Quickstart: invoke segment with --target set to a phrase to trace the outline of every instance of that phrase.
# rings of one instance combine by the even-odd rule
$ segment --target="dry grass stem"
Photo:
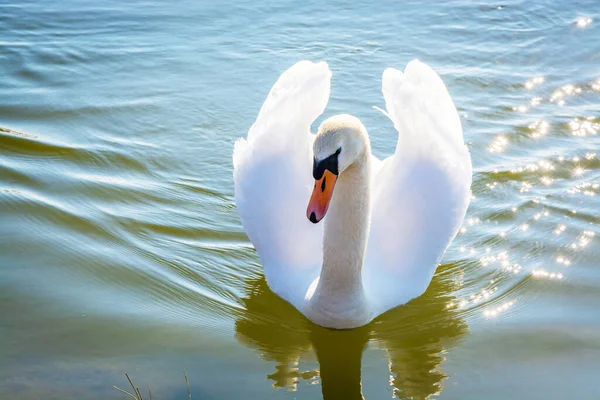
[[[125,375],[131,386],[133,390],[134,394],[131,393],[118,387],[113,385],[114,388],[125,394],[135,400],[144,400],[139,388],[136,387],[127,372]],[[185,368],[183,368],[183,372],[188,392],[188,400],[192,399],[191,393],[191,389]],[[148,395],[150,400],[152,400],[152,396],[149,383],[148,385]]]
[[[186,383],[188,390],[188,400],[191,400],[191,390],[189,382],[186,373],[185,368],[184,366],[183,370]]]
[[[113,386],[114,388],[122,392],[136,400],[138,400],[138,398],[132,394],[114,385]]]

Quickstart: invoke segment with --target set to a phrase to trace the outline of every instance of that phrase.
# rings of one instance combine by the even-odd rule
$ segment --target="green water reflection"
[[[444,352],[455,346],[468,330],[468,325],[458,312],[446,306],[454,300],[451,294],[454,284],[449,277],[453,265],[441,266],[426,294],[402,307],[386,313],[367,326],[358,329],[343,331],[330,330],[312,324],[291,306],[277,297],[268,287],[264,278],[251,278],[246,281],[247,295],[243,300],[246,310],[237,320],[235,325],[237,337],[241,343],[258,351],[264,359],[275,363],[275,372],[267,376],[274,388],[298,389],[298,383],[302,380],[311,382],[320,381],[324,399],[362,399],[361,364],[363,353],[369,343],[385,352],[389,367],[390,382],[397,397],[403,399],[420,399],[441,392],[443,383],[447,376],[443,370]],[[318,366],[315,370],[299,371],[299,360],[312,349],[317,358]]]

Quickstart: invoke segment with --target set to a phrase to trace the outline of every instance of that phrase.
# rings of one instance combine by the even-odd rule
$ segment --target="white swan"
[[[445,250],[460,228],[469,203],[472,170],[469,152],[464,144],[459,116],[443,82],[431,68],[415,59],[408,64],[404,73],[390,68],[383,73],[382,86],[388,116],[400,134],[394,154],[381,162],[372,155],[367,130],[357,118],[347,115],[334,116],[322,123],[316,136],[310,133],[310,126],[324,110],[329,98],[331,73],[326,63],[299,62],[281,76],[270,92],[246,138],[236,141],[233,157],[236,204],[246,231],[260,257],[269,287],[315,323],[326,327],[342,329],[362,326],[380,314],[420,295],[425,291]],[[323,224],[318,223],[328,213]]]

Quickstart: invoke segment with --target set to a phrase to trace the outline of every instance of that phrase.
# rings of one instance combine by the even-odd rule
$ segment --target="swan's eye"
[[[337,156],[341,153],[341,147],[337,149],[335,153],[336,157]]]

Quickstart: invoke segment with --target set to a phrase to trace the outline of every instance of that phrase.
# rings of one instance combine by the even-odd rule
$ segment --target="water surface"
[[[123,399],[111,385],[126,387],[125,371],[143,388],[150,382],[154,398],[185,398],[187,392],[181,369],[185,365],[195,399],[250,398],[265,399],[370,398],[483,398],[596,399],[600,394],[600,248],[598,132],[600,128],[600,16],[596,1],[501,2],[371,3],[305,1],[227,2],[89,2],[68,0],[60,2],[0,2],[0,240],[0,394],[9,399]],[[338,332],[315,327],[267,288],[257,255],[243,231],[233,200],[231,153],[235,139],[246,134],[270,88],[281,72],[300,59],[327,60],[333,72],[332,96],[323,118],[346,111],[360,117],[369,131],[376,156],[385,157],[394,150],[397,135],[389,121],[371,106],[382,106],[381,73],[391,65],[402,69],[414,57],[432,65],[441,74],[458,108],[474,165],[473,198],[461,233],[452,244],[425,295],[358,330]]]

